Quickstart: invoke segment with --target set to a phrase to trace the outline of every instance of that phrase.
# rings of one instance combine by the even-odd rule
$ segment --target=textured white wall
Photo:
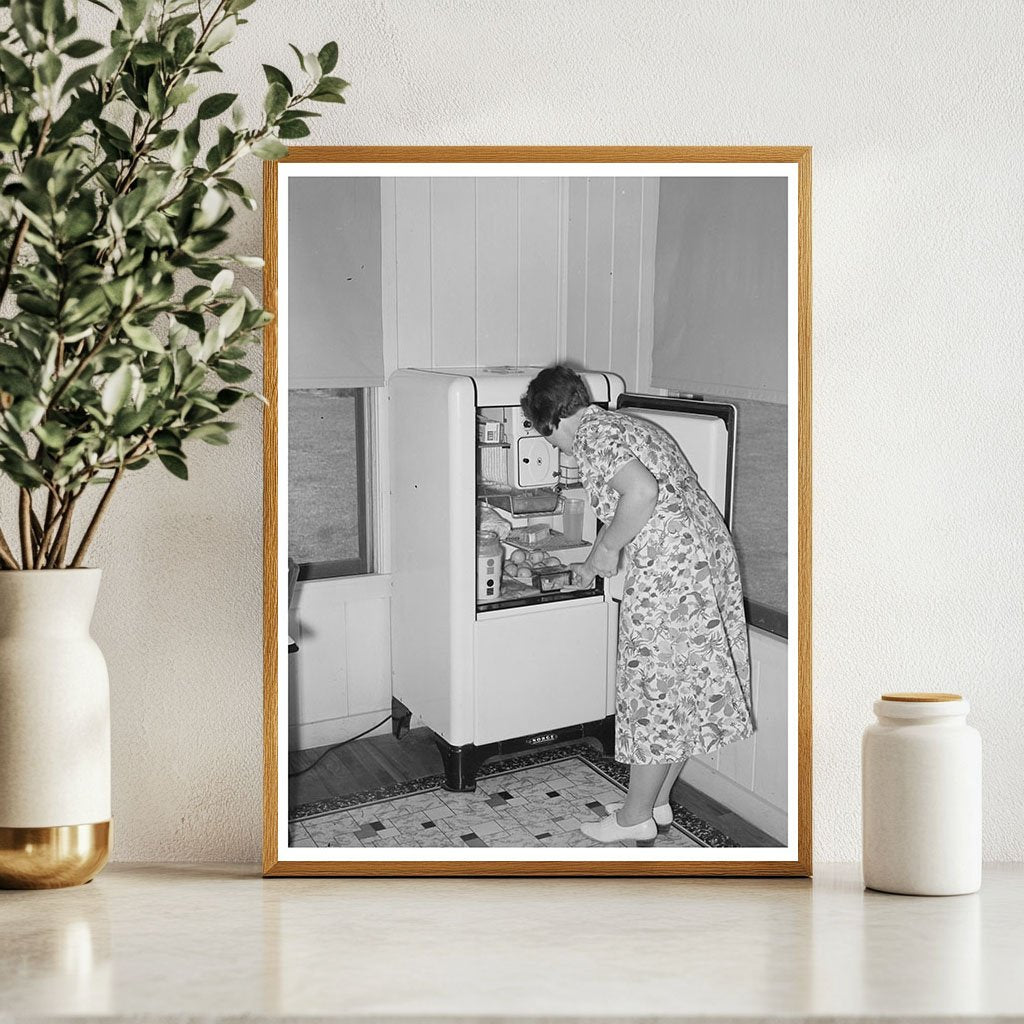
[[[308,141],[323,144],[804,144],[814,146],[814,529],[815,853],[822,860],[859,857],[859,732],[882,689],[955,689],[970,697],[986,748],[986,857],[1024,858],[1022,698],[1022,521],[1018,491],[1024,475],[1024,434],[1017,409],[1024,327],[1021,181],[1023,24],[1018,0],[974,3],[644,2],[581,0],[554,2],[260,2],[247,11],[251,21],[224,56],[226,87],[258,100],[262,61],[289,66],[288,40],[308,50],[333,37],[342,47],[341,73],[354,83],[348,106],[329,109]],[[122,859],[257,859],[260,830],[261,688],[260,427],[255,407],[231,448],[197,451],[188,486],[152,469],[129,483],[94,558],[107,569],[95,634],[108,655],[113,683],[115,857]],[[255,216],[239,219],[237,249],[258,250],[261,225]]]

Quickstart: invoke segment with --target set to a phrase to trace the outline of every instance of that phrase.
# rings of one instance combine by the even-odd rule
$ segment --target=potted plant
[[[272,160],[287,154],[282,140],[306,137],[313,104],[341,102],[346,83],[333,75],[339,48],[330,42],[314,55],[296,51],[300,68],[294,79],[266,64],[267,89],[259,116],[250,123],[235,94],[200,89],[200,76],[219,73],[215,55],[232,40],[253,0],[91,0],[110,15],[109,41],[86,39],[63,0],[0,0],[0,485],[9,488],[0,506],[11,514],[0,522],[0,886],[45,887],[81,883],[100,870],[108,856],[110,811],[108,686],[104,660],[88,633],[101,570],[88,567],[89,548],[126,476],[155,463],[185,481],[190,443],[228,444],[233,406],[251,396],[244,357],[270,316],[248,290],[235,286],[232,266],[261,267],[257,257],[221,254],[236,207],[257,205],[233,171],[249,156]]]

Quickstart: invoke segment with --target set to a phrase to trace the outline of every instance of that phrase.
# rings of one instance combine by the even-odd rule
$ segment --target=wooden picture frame
[[[264,658],[263,872],[265,876],[810,876],[812,867],[811,809],[811,149],[803,147],[292,147],[286,158],[264,169],[264,306],[276,316],[264,332]],[[278,431],[283,371],[277,315],[279,307],[280,191],[295,165],[341,175],[374,172],[389,180],[394,176],[472,176],[501,169],[509,175],[538,172],[581,179],[590,174],[624,178],[685,173],[735,174],[776,172],[788,177],[788,407],[789,595],[796,595],[796,637],[788,636],[787,839],[779,850],[755,847],[688,855],[603,851],[603,858],[578,849],[526,854],[519,850],[443,852],[315,850],[290,847],[284,805],[286,792],[287,680],[282,677],[287,609],[282,609],[284,551],[279,543],[280,498]],[[795,603],[789,599],[791,621]]]

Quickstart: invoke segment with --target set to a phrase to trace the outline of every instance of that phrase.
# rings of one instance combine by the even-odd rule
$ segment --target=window
[[[369,480],[369,448],[370,442],[369,389],[306,388],[289,390],[288,425],[288,557],[300,566],[298,579],[319,579],[369,573],[372,565],[372,513]]]

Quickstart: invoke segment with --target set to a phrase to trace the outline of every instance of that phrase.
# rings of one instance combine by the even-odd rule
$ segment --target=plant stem
[[[36,563],[45,566],[48,555],[48,551],[60,524],[60,514],[63,510],[64,504],[55,491],[51,491],[48,496],[47,509],[44,525],[44,533],[37,550]]]
[[[110,481],[102,497],[84,534],[71,564],[72,568],[80,567],[87,550],[91,543],[116,487],[124,473],[124,466],[120,465]]]
[[[31,492],[23,486],[20,490],[20,506],[19,511],[20,533],[22,552],[22,564],[24,569],[29,570],[34,568],[33,550],[31,540]]]
[[[36,513],[33,508],[30,513],[31,531],[34,543],[38,545],[43,535],[43,527]],[[38,561],[34,555],[34,561]]]
[[[74,508],[81,490],[68,499],[60,518],[60,529],[46,562],[45,568],[60,568],[67,545]]]
[[[0,560],[6,568],[17,570],[19,566],[3,534],[2,530],[0,530]]]

